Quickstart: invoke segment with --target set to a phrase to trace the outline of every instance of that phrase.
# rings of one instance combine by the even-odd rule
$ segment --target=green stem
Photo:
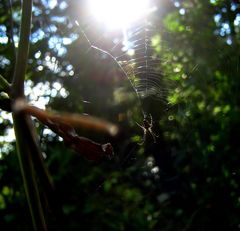
[[[4,91],[4,92],[8,93],[10,89],[10,83],[8,83],[8,82],[1,74],[0,76],[0,90]]]
[[[22,16],[20,30],[20,37],[19,46],[17,54],[16,63],[13,77],[12,88],[12,97],[15,99],[19,97],[23,97],[24,95],[24,82],[26,69],[27,65],[29,49],[29,40],[31,27],[32,7],[32,0],[23,0],[22,11]]]
[[[10,0],[8,2],[8,8],[7,6],[9,13],[9,20],[10,18],[9,23],[10,24],[9,27],[11,28],[7,29],[9,28],[6,29],[9,30],[10,41],[12,49],[12,51],[14,55],[13,61],[12,61],[15,67],[16,55],[16,50],[13,37],[14,37],[14,32],[13,34],[14,28],[13,16],[12,1]]]
[[[34,228],[34,230],[39,231],[43,231],[47,230],[41,203],[38,188],[32,159],[32,155],[34,154],[29,146],[28,139],[31,135],[29,132],[29,126],[30,118],[20,114],[13,114],[13,118],[15,134],[16,138],[18,154],[19,162],[22,175],[24,183],[24,186],[32,219]]]
[[[24,183],[25,190],[32,219],[34,228],[34,230],[39,231],[47,230],[40,198],[32,157],[37,154],[33,152],[32,145],[32,131],[34,128],[31,122],[29,117],[20,113],[13,113],[13,120],[16,139],[18,156],[21,171]],[[32,7],[32,0],[23,0],[22,10],[22,14],[20,32],[20,38],[13,78],[11,93],[11,95],[13,102],[17,99],[24,96],[24,82],[27,65],[29,46],[29,41],[31,25]]]

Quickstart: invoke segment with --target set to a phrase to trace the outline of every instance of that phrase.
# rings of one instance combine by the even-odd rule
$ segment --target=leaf
[[[68,122],[72,122],[72,124],[84,126],[84,121],[86,121],[88,127],[99,126],[99,119],[95,122],[93,117],[89,118],[82,118],[82,116],[74,115],[69,114],[61,116],[60,114],[54,114],[43,110],[33,106],[28,105],[24,100],[17,100],[13,106],[13,111],[20,113],[26,113],[35,117],[42,123],[49,127],[50,129],[61,137],[62,137],[66,145],[72,149],[79,154],[80,154],[87,159],[97,161],[104,157],[111,158],[114,154],[112,145],[110,143],[102,144],[97,143],[87,138],[78,136],[75,130]],[[106,123],[105,127],[113,126]],[[104,125],[100,128],[103,129]],[[99,129],[99,127],[96,128]]]

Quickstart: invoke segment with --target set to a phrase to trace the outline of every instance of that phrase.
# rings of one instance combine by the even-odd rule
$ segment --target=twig
[[[12,5],[12,1],[10,0],[8,2],[9,6],[8,7],[9,11],[10,25],[10,29],[9,34],[10,32],[9,36],[10,36],[11,45],[13,52],[14,56],[13,65],[15,65],[16,59],[16,48],[14,42],[14,33],[13,31],[14,27],[13,16]]]
[[[10,89],[10,84],[1,74],[0,76],[0,91],[5,91],[3,92],[9,93]]]

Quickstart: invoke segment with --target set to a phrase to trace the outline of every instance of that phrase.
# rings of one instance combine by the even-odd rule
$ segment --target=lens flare
[[[149,13],[152,9],[150,5],[150,0],[95,0],[89,0],[89,8],[94,17],[99,21],[105,24],[106,28],[110,29],[114,29],[125,28],[129,26]]]

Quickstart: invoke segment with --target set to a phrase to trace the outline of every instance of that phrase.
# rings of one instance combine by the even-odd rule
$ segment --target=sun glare
[[[150,0],[89,0],[89,5],[91,13],[92,13],[97,20],[105,24],[105,26],[109,29],[119,29],[124,27],[128,27],[135,22],[140,19],[147,14],[152,10],[150,6]]]

